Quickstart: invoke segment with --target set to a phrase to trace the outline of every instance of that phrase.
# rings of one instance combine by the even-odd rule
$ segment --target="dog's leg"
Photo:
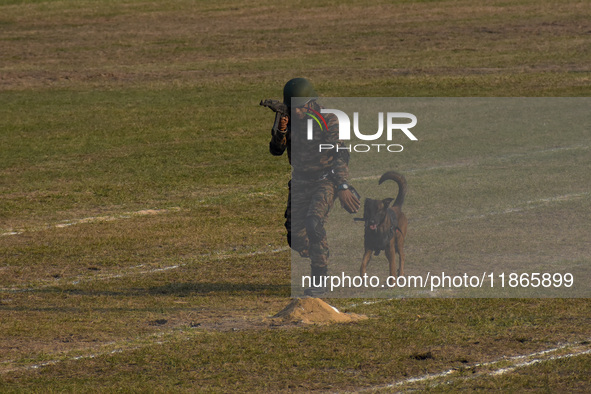
[[[404,236],[401,231],[398,229],[396,231],[396,251],[398,252],[399,258],[399,264],[398,275],[400,276],[404,276],[404,263],[405,259],[404,246]]]
[[[371,258],[372,253],[373,251],[369,249],[366,249],[363,257],[362,264],[360,268],[360,275],[363,277],[366,273],[367,266]]]
[[[395,256],[396,258],[395,250],[394,239],[392,239],[389,245],[386,247],[385,252],[386,257],[389,263],[389,268],[390,276],[395,277],[396,277],[396,261]]]

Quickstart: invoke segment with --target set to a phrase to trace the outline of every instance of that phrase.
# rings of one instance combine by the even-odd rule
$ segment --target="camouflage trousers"
[[[312,181],[293,179],[289,183],[289,195],[287,207],[285,213],[288,244],[303,257],[310,257],[312,269],[326,270],[328,265],[329,249],[324,225],[334,202],[335,194],[335,187],[333,182],[328,179]]]

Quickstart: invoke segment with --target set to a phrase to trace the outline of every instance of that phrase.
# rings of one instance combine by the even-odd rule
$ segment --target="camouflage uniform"
[[[338,122],[336,116],[326,113],[324,117],[328,127],[320,127],[314,121],[313,140],[307,141],[307,118],[301,119],[291,116],[286,133],[272,133],[270,144],[270,152],[274,155],[280,156],[287,149],[289,161],[292,167],[292,178],[289,184],[289,197],[285,213],[288,244],[292,249],[298,251],[302,257],[309,257],[311,261],[312,275],[326,275],[329,251],[324,225],[335,200],[337,186],[347,182],[348,172],[348,153],[345,149],[337,153],[335,149],[319,151],[319,143],[343,146],[338,139]],[[313,100],[309,106],[319,113],[321,107]],[[297,146],[295,153],[291,146]]]

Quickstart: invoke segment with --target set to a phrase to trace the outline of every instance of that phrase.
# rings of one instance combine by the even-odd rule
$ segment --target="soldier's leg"
[[[327,276],[328,270],[328,261],[330,253],[327,240],[326,232],[324,226],[334,201],[334,195],[335,191],[332,182],[328,181],[319,184],[315,189],[311,199],[305,222],[305,226],[309,241],[309,251],[311,262],[311,274],[314,287],[319,287],[319,293],[323,292],[324,284],[322,279]],[[312,291],[307,293],[314,293]]]
[[[289,246],[303,257],[309,257],[309,242],[306,232],[305,221],[308,205],[303,192],[306,189],[299,186],[297,186],[297,194],[292,194],[291,185],[291,180],[289,183],[289,188],[290,192],[288,197],[287,208],[285,212],[285,227],[287,231],[287,238]]]

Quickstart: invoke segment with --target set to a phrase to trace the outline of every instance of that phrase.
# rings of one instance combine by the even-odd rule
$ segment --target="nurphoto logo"
[[[376,141],[383,139],[384,129],[384,118],[386,118],[386,141],[393,141],[393,136],[395,131],[401,131],[410,141],[418,141],[417,137],[409,130],[417,125],[417,117],[411,113],[403,112],[387,112],[385,117],[383,112],[378,112],[378,128],[376,132],[372,134],[366,134],[361,131],[359,125],[359,112],[353,112],[353,133],[359,140],[366,141]],[[343,111],[336,109],[331,109],[321,108],[320,113],[311,109],[307,115],[311,117],[307,122],[307,140],[313,140],[313,134],[314,120],[322,130],[328,128],[327,123],[322,114],[331,113],[337,117],[339,126],[339,140],[343,141],[347,141],[351,140],[351,122],[349,116]],[[336,146],[332,144],[319,144],[319,152],[332,149],[363,153],[368,152],[375,149],[379,153],[382,147],[389,152],[402,152],[403,146],[399,144],[372,143],[374,144],[359,144],[344,146]],[[410,120],[410,122],[400,123],[402,119]]]

